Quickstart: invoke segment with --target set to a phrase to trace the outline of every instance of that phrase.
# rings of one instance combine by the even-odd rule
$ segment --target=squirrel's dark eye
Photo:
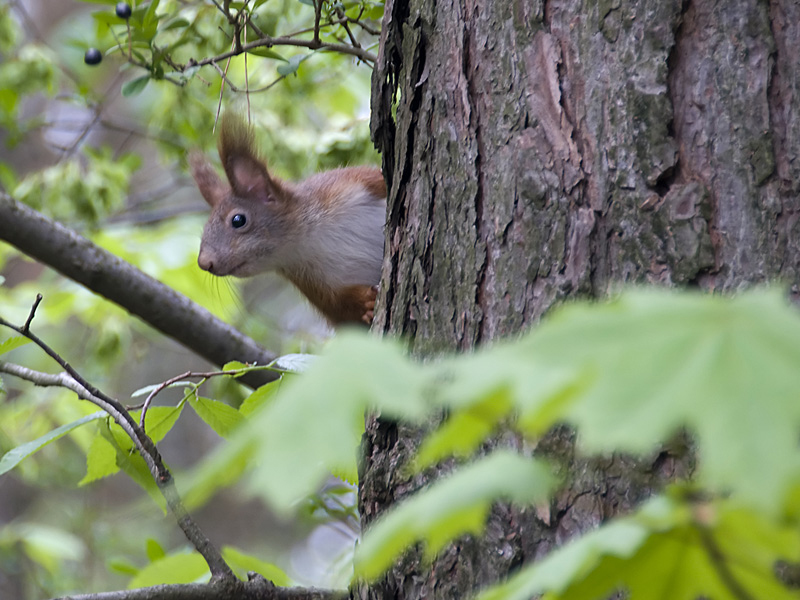
[[[231,224],[233,228],[237,229],[242,227],[246,224],[247,220],[244,214],[235,214],[231,220]]]

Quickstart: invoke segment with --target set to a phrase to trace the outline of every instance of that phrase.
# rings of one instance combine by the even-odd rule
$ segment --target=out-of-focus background
[[[222,63],[236,89],[269,89],[248,95],[231,91],[213,67],[203,67],[185,81],[150,80],[143,86],[124,86],[147,72],[129,64],[115,47],[125,32],[124,21],[114,16],[114,2],[3,0],[0,4],[0,185],[12,196],[72,228],[198,302],[278,354],[316,351],[331,332],[300,295],[274,275],[243,282],[215,279],[195,266],[206,207],[186,169],[186,151],[201,148],[216,161],[214,125],[220,103],[249,113],[258,130],[259,143],[274,175],[298,179],[322,169],[349,164],[378,164],[368,127],[371,68],[349,56],[288,47],[276,49],[288,62],[250,55]],[[83,427],[51,444],[0,478],[0,597],[28,599],[125,587],[137,571],[163,554],[179,552],[188,544],[174,523],[124,473],[86,482],[86,459],[95,433]],[[210,365],[120,309],[0,242],[0,317],[22,324],[37,293],[44,295],[32,328],[93,384],[126,404],[136,404],[132,392],[189,370],[207,370]],[[221,490],[194,514],[216,545],[228,545],[278,565],[296,582],[328,587],[346,582],[336,559],[350,550],[357,530],[352,494],[332,482],[334,493],[320,496],[318,507],[334,501],[332,511],[308,509],[309,518],[289,522],[273,517],[261,502],[249,499],[235,487]],[[65,390],[38,388],[3,375],[0,393],[0,454],[97,410]],[[162,0],[156,11],[161,18],[155,43],[170,47],[181,62],[217,55],[231,48],[225,20],[213,3]],[[190,411],[186,411],[159,447],[179,482],[221,439]],[[272,35],[288,35],[313,26],[314,8],[302,0],[255,2],[258,25]],[[31,344],[4,355],[2,359],[52,373],[58,367]],[[231,381],[213,380],[202,393],[237,407],[248,392]],[[343,3],[342,7],[359,15],[377,29],[382,2]],[[364,28],[353,27],[363,47],[375,52],[378,39]],[[98,66],[84,64],[84,52],[91,46],[106,54]],[[176,404],[182,390],[168,390],[158,397],[158,404]],[[0,331],[0,344],[12,332]],[[287,75],[286,63],[298,67]]]

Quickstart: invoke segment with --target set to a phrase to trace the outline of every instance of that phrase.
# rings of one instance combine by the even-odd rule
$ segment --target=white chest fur
[[[306,235],[299,241],[302,247],[297,249],[295,255],[298,261],[294,266],[298,273],[324,283],[328,288],[337,289],[352,285],[378,285],[383,257],[385,212],[385,199],[377,197],[359,183],[341,192],[341,197],[327,204],[323,211],[314,211],[314,216],[308,215]]]

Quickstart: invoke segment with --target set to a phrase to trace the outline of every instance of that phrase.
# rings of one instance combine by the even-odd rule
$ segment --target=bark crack
[[[678,95],[680,87],[679,83],[676,79],[679,73],[680,65],[680,50],[685,33],[684,22],[692,0],[683,0],[680,11],[676,18],[671,47],[667,56],[666,97],[670,104],[672,111],[672,117],[667,126],[669,136],[676,142],[676,161],[669,174],[665,171],[656,183],[654,189],[662,199],[669,190],[673,183],[677,181],[679,173],[683,170],[684,161],[683,150],[678,129],[676,125],[676,116],[679,109]]]
[[[778,34],[776,30],[776,21],[782,21],[786,18],[785,14],[778,15],[782,8],[774,0],[770,0],[768,8],[768,22],[773,44],[773,49],[769,56],[772,62],[766,89],[767,98],[768,124],[775,167],[771,175],[761,185],[774,178],[783,179],[779,165],[784,164],[787,159],[785,132],[786,123],[779,123],[780,108],[778,105],[782,96],[782,82],[780,66],[784,53],[781,52],[784,41]]]
[[[665,95],[670,104],[672,115],[667,125],[667,135],[675,141],[676,155],[674,164],[659,175],[652,188],[660,198],[664,198],[675,183],[679,181],[679,174],[682,168],[682,148],[676,132],[675,120],[676,116],[676,98],[675,85],[673,81],[674,75],[677,69],[679,43],[683,35],[683,21],[691,0],[683,0],[680,11],[675,18],[675,25],[673,30],[672,43],[667,56],[667,74],[665,78],[665,84],[666,88]]]
[[[476,233],[479,243],[483,246],[484,260],[476,275],[476,305],[480,311],[479,323],[475,331],[475,339],[471,341],[462,339],[462,343],[466,346],[477,345],[487,336],[488,303],[487,292],[487,276],[491,267],[491,250],[488,245],[490,234],[487,230],[484,220],[485,178],[483,171],[482,157],[486,149],[481,123],[482,116],[478,108],[477,100],[482,94],[477,90],[473,71],[477,69],[479,62],[473,59],[473,55],[477,50],[474,46],[474,41],[469,28],[470,19],[466,17],[464,31],[464,50],[462,56],[462,69],[467,89],[466,97],[469,103],[469,124],[474,133],[477,149],[474,163],[477,182],[475,197],[475,223]],[[467,13],[467,6],[462,4],[463,10]]]

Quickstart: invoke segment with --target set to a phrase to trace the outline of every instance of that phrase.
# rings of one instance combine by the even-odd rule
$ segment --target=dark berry
[[[88,65],[95,65],[99,64],[102,60],[102,53],[96,48],[89,48],[86,52],[84,58],[84,62]]]
[[[245,215],[241,214],[235,214],[232,218],[231,223],[232,227],[236,229],[243,227],[247,223]]]
[[[131,6],[126,2],[117,2],[115,10],[117,16],[124,19],[129,19],[132,13]]]

